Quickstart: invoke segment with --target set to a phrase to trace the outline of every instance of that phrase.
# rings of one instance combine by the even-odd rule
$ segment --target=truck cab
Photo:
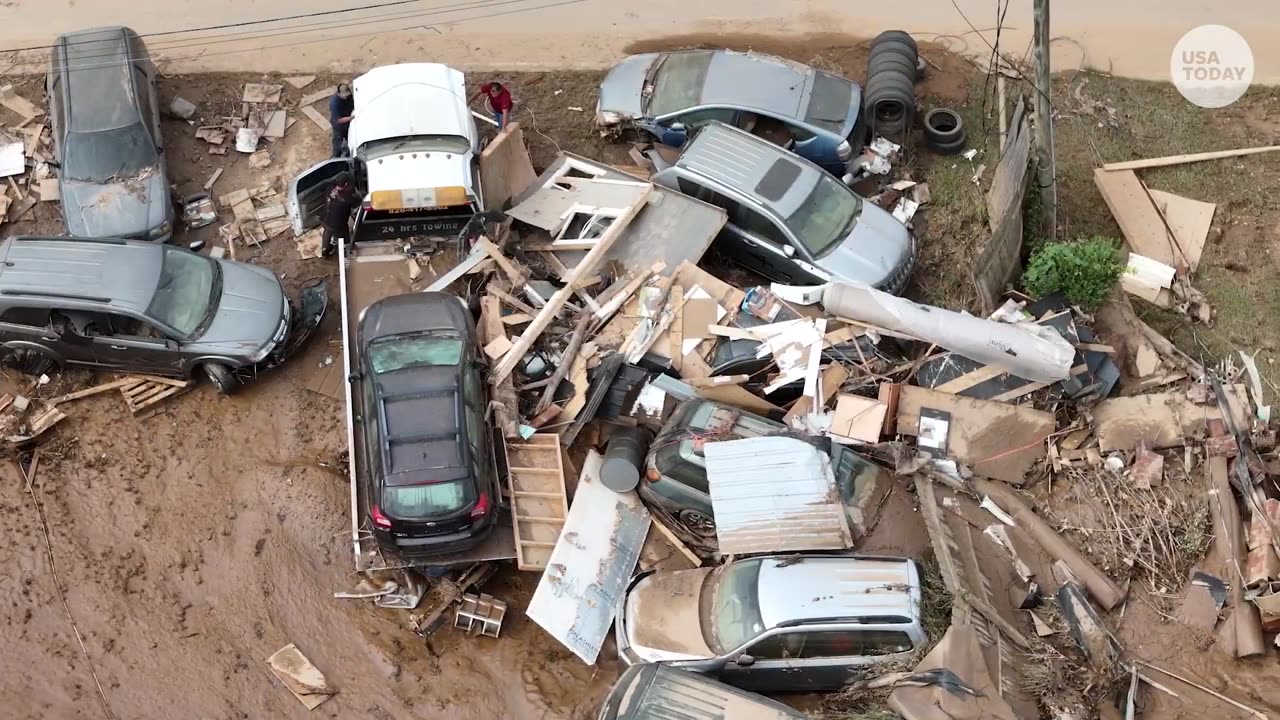
[[[350,172],[362,197],[350,240],[360,241],[454,237],[474,214],[482,210],[478,163],[480,140],[474,119],[468,108],[463,73],[439,63],[408,63],[377,67],[353,80],[354,114],[347,137],[353,157],[326,159],[291,180],[287,208],[295,232],[300,234],[319,225],[326,197],[337,175]]]

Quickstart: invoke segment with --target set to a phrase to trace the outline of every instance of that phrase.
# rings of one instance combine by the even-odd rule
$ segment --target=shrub
[[[1040,297],[1056,292],[1062,292],[1069,302],[1087,309],[1095,308],[1105,300],[1124,269],[1119,242],[1111,238],[1097,236],[1068,243],[1049,243],[1038,249],[1032,256],[1023,276],[1024,285],[1033,296]]]

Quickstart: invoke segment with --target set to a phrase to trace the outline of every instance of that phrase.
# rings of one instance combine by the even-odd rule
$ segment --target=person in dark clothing
[[[332,157],[340,157],[350,154],[347,145],[349,127],[354,115],[354,101],[350,84],[340,83],[336,92],[330,99],[329,111],[332,136]]]
[[[346,241],[350,233],[350,218],[359,201],[350,174],[345,172],[337,177],[334,184],[327,195],[322,217],[322,254],[327,257],[334,255],[338,248],[338,243]]]
[[[472,102],[478,97],[483,94],[486,98],[489,107],[494,116],[500,130],[505,128],[510,119],[513,108],[513,101],[510,91],[501,83],[497,81],[491,81],[480,86],[479,90],[471,96],[468,103]]]

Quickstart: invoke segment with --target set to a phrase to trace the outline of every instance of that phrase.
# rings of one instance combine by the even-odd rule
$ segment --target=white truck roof
[[[352,153],[365,159],[367,190],[375,207],[382,209],[459,204],[461,194],[479,201],[471,166],[479,135],[468,107],[463,73],[440,63],[405,63],[375,68],[353,80],[354,112],[348,136]],[[364,155],[379,141],[401,138],[458,138],[452,145],[452,152],[416,152],[390,153],[371,160]]]

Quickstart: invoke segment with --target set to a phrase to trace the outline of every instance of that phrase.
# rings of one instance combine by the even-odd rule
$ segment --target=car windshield
[[[412,367],[429,366],[456,366],[461,360],[463,345],[462,339],[456,336],[429,335],[429,336],[390,338],[371,343],[368,351],[370,364],[374,373],[379,375]]]
[[[710,628],[709,644],[721,654],[734,651],[762,633],[765,629],[759,608],[758,595],[759,575],[762,561],[757,559],[738,562],[722,567],[711,588],[710,618],[704,618],[704,628]]]
[[[361,145],[356,154],[359,159],[365,162],[369,162],[395,154],[439,152],[443,153],[464,154],[470,150],[471,144],[467,138],[453,135],[419,135],[379,140]]]
[[[462,481],[452,481],[416,486],[388,487],[383,490],[381,509],[389,515],[405,519],[418,518],[448,514],[464,508],[470,500],[466,484]]]
[[[713,54],[712,52],[672,53],[661,60],[653,82],[653,90],[648,102],[648,115],[655,117],[660,116],[692,107],[698,103],[702,95],[702,90]]]
[[[804,119],[809,123],[835,133],[842,133],[851,111],[853,87],[849,80],[820,72],[816,72],[808,106]]]
[[[820,177],[812,192],[786,220],[787,224],[812,255],[818,257],[824,254],[845,238],[862,210],[862,200],[838,180],[824,172]]]
[[[216,299],[220,291],[220,269],[215,261],[180,248],[165,247],[160,279],[155,293],[147,311],[148,315],[174,329],[185,338],[190,338],[200,329],[216,307]]]
[[[157,164],[156,150],[142,123],[136,123],[124,127],[92,132],[73,132],[66,137],[62,160],[62,173],[69,179],[93,182],[105,182],[117,178],[121,179],[132,177]]]

